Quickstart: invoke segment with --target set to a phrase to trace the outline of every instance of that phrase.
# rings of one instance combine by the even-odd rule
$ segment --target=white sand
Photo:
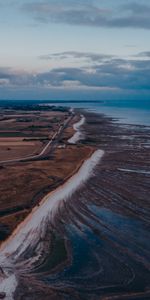
[[[80,130],[80,128],[85,122],[85,118],[82,114],[81,117],[80,121],[79,121],[73,125],[74,130],[76,131],[74,135],[68,140],[68,143],[72,144],[76,144],[82,137],[83,139],[83,136]]]

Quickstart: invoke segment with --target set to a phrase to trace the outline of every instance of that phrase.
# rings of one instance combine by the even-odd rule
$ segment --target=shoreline
[[[47,192],[41,197],[39,196],[38,198],[40,199],[36,200],[36,204],[29,209],[32,211],[29,211],[25,218],[26,219],[30,213],[31,213],[34,208],[39,206],[41,202],[44,198],[55,190],[60,186],[64,184],[69,178],[73,176],[75,172],[77,172],[79,168],[80,168],[86,158],[87,160],[88,158],[94,150],[93,151],[91,147],[90,152],[87,157],[83,160],[81,160],[79,164],[76,166],[75,170],[70,173],[70,174],[63,178],[61,184],[56,182],[51,188],[49,192]],[[82,117],[84,117],[80,115],[81,119],[73,124],[72,128],[78,132],[80,133],[80,128],[82,125]],[[10,237],[9,235],[8,238],[0,243],[0,250],[2,246]],[[16,212],[13,211],[12,213],[6,215],[8,216],[16,213],[16,215],[19,211],[16,210]],[[18,227],[21,224],[19,223],[15,229],[13,231],[15,231]],[[70,111],[72,112],[74,117],[76,116],[74,112],[75,111]],[[70,139],[72,139],[76,133],[75,134],[74,133]],[[40,194],[42,192],[43,194],[43,188],[41,192],[40,190]],[[12,231],[11,235],[14,233]],[[25,221],[23,219],[23,221],[21,223]],[[20,158],[19,162],[21,160]],[[37,199],[37,194],[36,197]],[[69,118],[71,118],[70,116]],[[77,129],[76,127],[77,125]],[[22,209],[21,210],[22,212]],[[3,216],[2,217],[3,219]]]
[[[2,244],[6,239],[8,235],[9,238],[11,231],[15,229],[16,225],[12,223],[14,222],[18,225],[17,219],[22,221],[28,215],[35,205],[38,205],[39,201],[46,195],[50,192],[56,189],[59,185],[64,183],[71,176],[74,171],[73,161],[74,157],[78,166],[82,164],[85,155],[85,159],[91,152],[91,147],[86,147],[84,155],[84,150],[81,145],[74,147],[73,145],[69,145],[67,141],[67,137],[73,132],[72,126],[73,124],[69,124],[69,127],[66,127],[64,131],[60,137],[60,144],[58,141],[58,147],[54,145],[56,149],[52,149],[52,154],[47,156],[46,160],[26,162],[19,162],[9,166],[3,167],[5,179],[7,174],[7,170],[16,168],[16,173],[17,172],[22,172],[22,176],[19,178],[20,182],[20,187],[23,182],[25,187],[26,183],[24,179],[22,181],[21,179],[24,174],[24,170],[23,166],[27,167],[31,168],[31,172],[29,168],[29,176],[33,175],[33,184],[34,192],[31,191],[27,192],[26,189],[21,201],[21,202],[16,199],[21,196],[15,194],[13,197],[16,198],[13,205],[1,207],[0,215],[2,224],[2,227],[4,223],[4,227],[1,230],[4,228],[4,238],[1,239],[0,244]],[[47,176],[39,185],[34,182],[36,180],[37,176],[35,172],[32,172],[35,164],[38,173],[42,178],[45,171]],[[5,235],[5,224],[8,224],[8,226],[10,233]],[[63,161],[67,165],[63,169]],[[10,184],[13,179],[8,177]],[[60,147],[63,142],[66,147]],[[71,123],[74,121],[74,116],[71,121]],[[78,113],[75,115],[73,115],[78,117]],[[7,193],[5,197],[7,200]],[[39,173],[39,167],[41,171]],[[18,183],[16,187],[18,189]],[[25,195],[27,195],[24,201]],[[41,169],[44,165],[43,170]],[[46,167],[46,162],[48,163]],[[13,185],[12,189],[15,187]],[[50,165],[50,168],[47,167]],[[63,160],[61,158],[62,156]],[[18,171],[17,169],[18,165]],[[47,179],[50,178],[50,180]],[[32,186],[32,180],[31,183]]]
[[[64,177],[63,182],[62,180],[61,184],[57,183],[52,188],[52,189],[41,198],[40,196],[38,202],[34,207],[32,207],[30,212],[29,212],[25,218],[26,219],[31,213],[34,208],[39,206],[42,201],[50,194],[54,191],[61,186],[62,186],[77,172],[82,165],[86,159],[88,159],[90,155],[94,152],[97,147],[96,145],[92,145],[88,147],[90,151],[85,159],[81,160],[77,167],[76,165],[76,167],[75,170],[66,177]],[[80,126],[82,126],[85,122],[85,117],[83,115],[84,112],[88,114],[95,115],[97,114],[99,118],[101,116],[107,119],[113,124],[116,126],[120,125],[119,123],[115,124],[113,117],[104,116],[102,113],[102,115],[99,113],[88,111],[86,109],[82,110],[77,109],[78,112],[81,112],[81,115],[80,113],[81,120],[80,120],[75,123],[74,123],[73,127],[77,125],[77,128],[74,130],[77,130],[70,139],[72,139],[77,132],[78,134],[78,130],[80,135]],[[7,240],[2,241],[0,245],[0,250],[2,246],[3,248],[3,244],[5,244],[10,237],[10,235]],[[138,172],[142,174],[149,174],[149,172],[147,171],[143,171],[145,172],[139,170]],[[122,168],[118,168],[118,172],[119,170],[120,172],[123,170]],[[130,171],[134,173],[138,173],[133,170]],[[19,224],[16,228],[15,230],[21,225]],[[83,117],[84,117],[84,121],[83,122]],[[136,128],[138,125],[135,125]],[[140,128],[142,126],[140,125],[139,125]],[[21,223],[25,221],[23,219],[23,221]],[[79,124],[79,129],[78,127]],[[84,144],[84,139],[83,142]],[[133,126],[132,124],[131,126]],[[105,150],[105,147],[104,148]]]
[[[98,163],[94,169],[94,173],[90,180],[69,197],[69,201],[61,202],[60,209],[56,210],[56,216],[49,229],[47,221],[46,234],[51,230],[52,232],[46,237],[43,229],[40,238],[40,246],[37,245],[37,252],[30,244],[27,252],[25,249],[20,262],[21,273],[18,272],[19,284],[15,293],[15,299],[20,300],[19,295],[26,295],[21,299],[25,299],[29,294],[29,299],[35,300],[38,292],[40,299],[49,299],[50,295],[56,299],[62,300],[65,292],[70,298],[75,293],[80,300],[80,289],[83,289],[86,298],[93,299],[116,297],[126,297],[128,300],[136,292],[137,297],[149,295],[148,284],[148,242],[147,238],[148,214],[147,208],[149,204],[148,193],[148,177],[143,172],[133,173],[123,172],[119,169],[133,170],[135,167],[139,170],[149,170],[148,158],[148,148],[144,147],[147,142],[149,133],[140,127],[126,126],[123,128],[117,124],[110,118],[100,115],[97,116],[93,113],[85,112],[86,122],[84,129],[86,135],[81,144],[83,148],[87,146],[93,149],[102,149],[105,153],[102,163]],[[51,233],[58,233],[60,241],[69,241],[69,245],[65,246],[67,254],[65,259],[60,263],[55,260],[53,252],[59,252],[58,245],[54,245],[53,251],[47,245],[47,239],[51,242]],[[43,249],[43,259],[36,256],[40,248]],[[35,242],[34,238],[34,234],[38,235],[38,229],[33,229],[33,243]],[[26,289],[31,286],[32,282],[33,291],[27,292]],[[53,268],[49,266],[49,261],[54,260]],[[75,269],[75,277],[70,272]],[[49,220],[55,216],[53,214],[49,216]],[[32,263],[33,265],[33,277],[32,274]],[[80,281],[76,280],[79,275]]]

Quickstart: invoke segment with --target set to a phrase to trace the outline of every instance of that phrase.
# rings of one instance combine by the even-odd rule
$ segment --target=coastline
[[[144,170],[148,172],[149,168],[148,159],[148,149],[146,145],[150,133],[143,127],[132,126],[124,126],[114,123],[112,118],[106,116],[96,115],[90,112],[85,112],[86,122],[84,126],[85,138],[81,143],[83,148],[88,146],[92,149],[102,149],[105,153],[102,163],[98,163],[95,168],[91,179],[86,182],[72,195],[70,195],[69,201],[63,201],[58,209],[52,223],[46,223],[45,234],[43,230],[40,236],[40,247],[44,249],[42,253],[42,257],[36,257],[34,253],[35,249],[28,249],[31,256],[31,260],[26,259],[25,265],[23,262],[26,256],[26,250],[22,255],[22,262],[20,265],[25,272],[22,269],[23,274],[18,272],[19,283],[15,293],[16,300],[24,299],[28,294],[29,300],[37,299],[37,294],[33,294],[38,292],[38,300],[46,299],[51,295],[54,299],[58,299],[58,294],[61,300],[62,300],[64,293],[70,297],[75,293],[80,300],[80,295],[84,294],[86,298],[93,299],[120,297],[127,299],[131,299],[132,295],[136,295],[140,299],[143,297],[149,297],[150,293],[148,289],[148,271],[150,267],[148,261],[148,234],[147,230],[148,222],[148,183],[149,175],[144,173],[123,172],[118,169],[134,170],[135,166],[140,170]],[[66,258],[59,263],[54,257],[58,249],[57,243],[48,247],[46,235],[50,241],[52,233],[57,236],[66,249]],[[33,291],[27,292],[27,286],[30,286],[30,282],[32,282]],[[73,269],[79,270],[79,275],[75,273],[75,277],[73,277]],[[49,260],[54,261],[50,269]],[[89,262],[92,261],[92,271]],[[34,260],[34,265],[32,266],[31,261]],[[21,299],[19,295],[24,295]],[[75,279],[79,276],[80,280]],[[24,274],[29,271],[28,275]],[[85,269],[87,274],[85,277]]]
[[[56,212],[54,212],[59,206],[59,201],[67,200],[74,192],[77,189],[91,176],[91,172],[97,163],[101,158],[104,154],[104,152],[100,150],[96,150],[88,159],[84,160],[84,161],[80,167],[79,166],[75,172],[65,183],[49,194],[45,197],[43,199],[38,206],[36,206],[23,222],[19,225],[13,233],[1,246],[1,266],[5,274],[5,265],[9,264],[9,255],[10,257],[10,268],[14,269],[13,268],[13,264],[11,267],[11,261],[15,262],[15,260],[17,264],[17,260],[21,256],[22,252],[26,251],[30,244],[36,239],[35,232],[38,228],[38,226],[43,226],[42,223],[49,213],[53,216],[51,217],[54,218]],[[0,284],[0,289],[7,294],[8,292],[8,298],[10,294],[13,300],[12,295],[15,291],[17,283],[13,274],[9,277],[11,278],[7,277]],[[38,211],[42,210],[42,206],[44,210],[42,215],[38,214]],[[8,287],[8,282],[10,286],[10,281],[13,281],[12,286]],[[30,236],[29,244],[25,245],[25,244]],[[20,253],[20,246],[23,245],[23,248]],[[32,238],[32,231],[34,232],[34,236]],[[72,186],[69,190],[69,185]],[[58,201],[58,204],[54,203]],[[37,224],[37,221],[41,223]],[[18,254],[16,253],[18,248]],[[30,230],[31,232],[31,238],[30,235]],[[40,232],[42,229],[40,227]],[[51,209],[48,207],[51,206]],[[52,205],[52,201],[54,202]],[[36,233],[38,235],[38,231]],[[46,206],[46,208],[43,207]]]
[[[9,256],[11,256],[10,250],[8,250],[9,248],[9,244],[14,243],[15,243],[16,248],[17,246],[17,242],[18,238],[17,237],[19,234],[25,236],[22,232],[27,225],[28,223],[32,222],[32,220],[34,216],[48,200],[49,202],[51,197],[52,198],[58,193],[62,193],[62,190],[74,180],[82,170],[86,164],[87,163],[88,165],[88,161],[93,160],[94,156],[99,152],[99,160],[103,154],[103,151],[97,151],[91,147],[90,146],[90,150],[87,156],[84,160],[81,160],[79,164],[75,167],[74,171],[67,176],[63,181],[60,186],[55,189],[42,198],[40,202],[36,205],[34,207],[24,220],[18,225],[12,233],[6,240],[7,241],[2,242],[0,246],[1,266],[4,273],[5,274],[3,279],[1,278],[2,282],[0,284],[0,288],[4,294],[5,293],[6,293],[6,297],[12,299],[13,299],[13,293],[14,293],[17,286],[17,282],[14,274],[11,275],[7,274],[7,271],[5,271],[5,259],[6,261],[6,265],[8,264],[10,269],[13,268],[13,264],[11,267],[11,258],[9,263]],[[75,123],[73,127],[76,132],[72,137],[72,139],[77,132],[80,135],[80,128],[83,124],[85,121],[85,119],[82,114],[81,119],[77,123]],[[82,177],[81,182],[78,182],[77,186],[72,190],[71,194],[81,185],[83,184],[84,180]],[[13,252],[13,247],[12,249],[12,256],[17,250],[17,248]],[[47,218],[46,217],[46,212],[44,213],[42,218]],[[85,181],[87,177],[91,175],[87,173],[87,175],[85,175]],[[66,199],[70,197],[70,193],[68,196],[64,196],[63,201],[64,197]],[[79,138],[73,143],[74,145],[79,139]],[[20,245],[25,242],[21,241]],[[59,196],[59,197],[61,201],[61,196]],[[53,211],[54,207],[51,208]],[[41,226],[42,224],[42,219],[41,220]],[[29,233],[31,229],[29,229]],[[12,240],[16,239],[16,241]],[[38,221],[38,216],[37,219]],[[19,244],[18,247],[19,249]],[[54,205],[55,206],[55,202]]]
[[[59,141],[56,145],[55,152],[52,148],[52,154],[47,153],[45,158],[41,158],[34,162],[17,162],[5,168],[3,167],[4,179],[8,177],[8,182],[13,183],[12,177],[7,175],[7,169],[13,172],[15,167],[16,173],[16,177],[15,184],[18,180],[17,189],[14,196],[12,194],[12,197],[17,200],[12,202],[12,208],[10,204],[10,208],[5,205],[1,207],[0,215],[2,224],[8,224],[10,231],[9,235],[22,220],[30,213],[31,209],[41,201],[44,196],[55,189],[60,185],[64,183],[70,177],[74,171],[74,165],[73,161],[76,160],[76,165],[79,166],[81,165],[84,159],[86,159],[91,152],[91,147],[87,147],[83,149],[82,145],[74,146],[70,145],[67,141],[69,136],[74,134],[72,126],[75,121],[79,118],[78,112],[73,118],[69,124],[69,126],[66,126],[64,132],[60,134]],[[32,188],[25,189],[26,182],[28,182],[28,178],[24,178],[24,164],[30,177],[32,176],[31,180],[31,184]],[[21,199],[21,201],[16,198],[20,199],[20,195],[15,194],[24,183],[23,192]],[[8,188],[2,196],[7,200],[7,195],[10,188],[8,184]],[[17,177],[17,173],[19,174],[20,171],[20,178]],[[4,241],[1,239],[0,244]],[[64,169],[63,164],[66,164]],[[11,190],[14,189],[14,185]],[[4,204],[7,202],[5,200]],[[38,176],[40,176],[38,180]],[[5,225],[4,228],[5,231]]]

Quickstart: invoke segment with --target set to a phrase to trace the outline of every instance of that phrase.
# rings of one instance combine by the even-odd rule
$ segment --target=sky
[[[29,0],[0,0],[0,100],[8,99],[67,100],[135,99],[136,100],[150,99],[150,0],[144,0]]]

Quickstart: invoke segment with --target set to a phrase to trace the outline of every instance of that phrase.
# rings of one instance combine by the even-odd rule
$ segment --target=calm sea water
[[[59,105],[63,106],[67,106],[75,108],[82,108],[93,111],[93,112],[105,114],[112,117],[116,119],[116,122],[131,124],[137,124],[143,125],[150,126],[150,99],[148,100],[117,100],[95,101],[71,101],[67,100],[67,101],[62,100],[58,101],[29,101],[31,100],[25,101],[16,101],[10,100],[12,101],[0,101],[0,106],[6,104],[6,102],[9,104],[13,102],[15,104],[20,103],[18,104],[35,103],[43,103]]]
[[[77,102],[70,101],[53,102],[54,103],[69,106],[76,108],[82,108],[90,110],[94,112],[99,113],[106,114],[106,115],[114,117],[116,120],[116,122],[122,123],[146,125],[146,126],[150,126],[150,99],[149,101],[145,100],[137,101],[125,100],[127,101],[121,100],[111,100],[107,101],[103,101]]]

